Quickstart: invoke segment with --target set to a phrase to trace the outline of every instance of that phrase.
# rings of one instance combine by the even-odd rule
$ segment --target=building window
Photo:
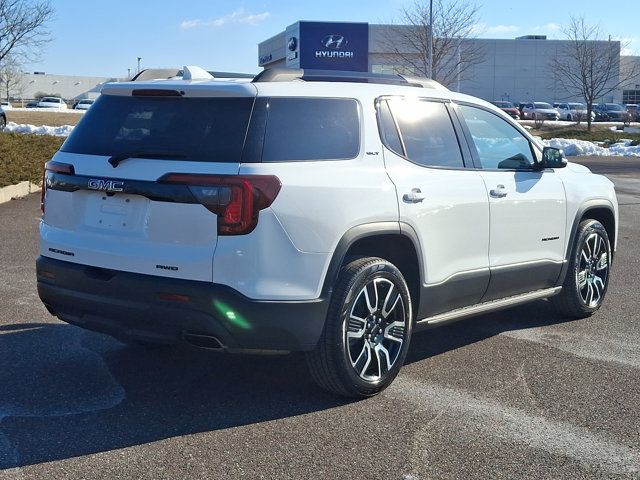
[[[640,90],[624,90],[623,93],[623,102],[621,103],[628,104],[640,104]]]
[[[392,65],[372,64],[371,69],[372,73],[389,74],[414,75],[416,70],[411,67],[398,65]]]

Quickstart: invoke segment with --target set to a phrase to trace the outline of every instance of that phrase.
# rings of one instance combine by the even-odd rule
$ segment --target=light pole
[[[137,73],[140,73],[140,69],[142,57],[137,57]]]
[[[433,0],[430,0],[429,5],[429,34],[428,38],[429,50],[429,78],[433,80]]]

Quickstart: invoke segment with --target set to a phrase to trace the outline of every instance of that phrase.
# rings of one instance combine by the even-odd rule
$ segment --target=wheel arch
[[[350,229],[343,235],[334,251],[323,283],[322,296],[330,296],[339,274],[341,268],[350,257],[373,256],[383,258],[394,264],[401,272],[405,278],[411,294],[413,312],[417,312],[420,302],[420,296],[423,274],[422,255],[418,240],[413,230],[401,228],[400,222],[375,222],[356,226]]]
[[[601,200],[594,200],[584,204],[577,212],[573,222],[565,254],[565,262],[556,285],[562,285],[566,276],[578,227],[583,220],[588,219],[598,220],[604,227],[607,232],[611,246],[612,262],[614,255],[614,247],[616,239],[616,220],[614,208],[609,202],[605,202]]]

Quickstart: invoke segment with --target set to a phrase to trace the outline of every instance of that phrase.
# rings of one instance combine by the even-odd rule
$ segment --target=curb
[[[13,199],[20,198],[41,190],[41,187],[35,184],[28,181],[24,181],[17,184],[4,187],[0,189],[0,204],[7,202]]]

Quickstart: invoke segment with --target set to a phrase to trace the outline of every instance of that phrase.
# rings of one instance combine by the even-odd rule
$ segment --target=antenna
[[[198,66],[184,66],[183,71],[182,80],[210,80],[215,78],[211,74],[202,68]]]

